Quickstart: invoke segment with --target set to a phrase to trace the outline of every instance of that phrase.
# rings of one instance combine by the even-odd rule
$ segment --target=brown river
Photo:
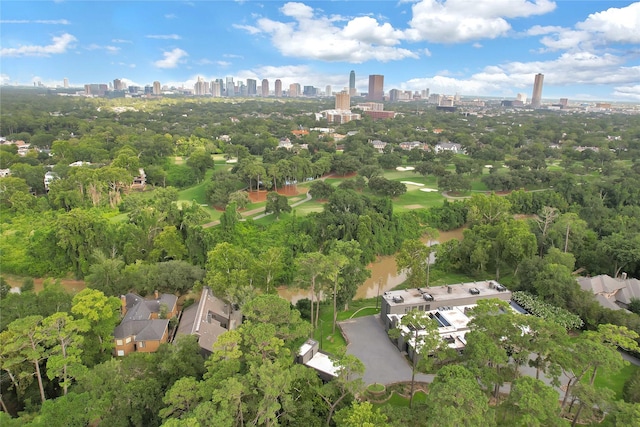
[[[395,260],[395,256],[381,256],[374,262],[369,264],[368,268],[371,272],[371,277],[364,282],[358,289],[356,293],[355,299],[372,298],[380,294],[397,286],[407,279],[405,273],[398,273]],[[310,294],[308,290],[296,288],[280,287],[277,292],[282,298],[286,299],[295,304],[299,300],[305,298],[310,298]],[[464,227],[444,232],[440,232],[437,242],[445,242],[453,239],[462,240],[463,233]],[[61,279],[60,281],[64,288],[73,293],[78,292],[86,287],[84,281],[78,280]],[[20,287],[22,278],[18,279],[10,276],[7,280],[11,286]],[[35,291],[37,292],[43,289],[43,279],[35,279]],[[427,239],[423,237],[422,241],[427,243]]]
[[[369,264],[368,268],[371,272],[371,277],[364,282],[358,289],[356,293],[355,299],[371,298],[376,296],[399,285],[406,280],[406,274],[397,272],[397,266],[395,260],[395,256],[381,256],[374,262]],[[280,287],[277,292],[282,298],[286,299],[295,304],[299,300],[305,298],[310,298],[310,294],[308,290],[296,288]],[[462,240],[464,227],[453,230],[444,232],[440,232],[437,242],[445,242],[453,239]],[[427,239],[423,237],[422,241],[427,243]]]

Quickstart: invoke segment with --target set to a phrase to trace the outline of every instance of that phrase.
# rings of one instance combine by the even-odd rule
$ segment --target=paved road
[[[362,361],[366,368],[363,378],[365,384],[379,383],[386,384],[411,380],[411,368],[407,360],[398,350],[389,339],[380,320],[379,315],[374,315],[339,322],[348,340],[347,353],[356,356]],[[416,381],[429,382],[433,381],[434,375],[424,374],[416,374]]]

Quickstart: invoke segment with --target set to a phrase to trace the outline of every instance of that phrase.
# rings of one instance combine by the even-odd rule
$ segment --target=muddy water
[[[406,280],[406,274],[397,272],[397,266],[395,260],[395,256],[381,256],[367,267],[371,272],[371,277],[365,281],[365,283],[359,287],[356,293],[355,299],[369,298],[376,297],[378,294],[391,289],[399,285]],[[279,295],[295,304],[299,300],[305,298],[310,298],[310,293],[303,289],[282,287],[278,289]],[[464,228],[457,229],[445,232],[440,232],[437,242],[445,242],[454,239],[461,240],[463,236],[463,232]],[[423,237],[422,241],[427,243],[427,239]]]

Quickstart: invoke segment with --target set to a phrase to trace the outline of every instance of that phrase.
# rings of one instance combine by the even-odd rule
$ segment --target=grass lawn
[[[395,392],[393,392],[390,397],[386,402],[382,403],[373,403],[374,408],[379,408],[388,405],[396,407],[409,407],[409,398],[404,397],[400,395]],[[426,402],[427,394],[422,391],[419,391],[414,394],[414,404],[423,404]]]
[[[413,189],[394,199],[393,198],[394,212],[402,212],[411,210],[419,205],[423,208],[442,205],[444,198],[440,192],[426,192],[420,191],[418,187],[412,186],[407,187]]]
[[[599,370],[596,376],[595,383],[596,388],[601,388],[606,387],[615,392],[615,399],[618,400],[622,399],[622,392],[625,381],[637,370],[640,369],[640,367],[630,364],[613,373]],[[585,376],[585,380],[587,381],[590,379]]]

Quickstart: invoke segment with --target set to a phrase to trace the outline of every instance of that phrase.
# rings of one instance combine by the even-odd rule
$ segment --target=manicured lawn
[[[601,388],[606,387],[615,392],[615,399],[618,400],[622,399],[622,392],[625,381],[637,370],[640,369],[640,367],[630,364],[613,373],[599,370],[596,376],[595,383],[596,388]]]
[[[442,205],[444,198],[440,192],[423,192],[418,189],[422,187],[408,186],[408,188],[413,188],[413,189],[398,197],[393,199],[394,209],[395,212],[401,212],[411,210],[417,208],[419,204],[423,208]]]
[[[183,190],[179,192],[179,201],[189,201],[187,202],[195,201],[200,204],[206,204],[207,202],[205,191],[206,189],[206,185],[210,180],[213,173],[213,169],[207,171],[205,177],[202,182],[196,185]]]
[[[384,403],[373,403],[374,407],[377,408],[388,405],[396,407],[409,407],[409,398],[404,397],[400,395],[395,392],[393,392],[388,400]],[[414,394],[414,398],[413,400],[414,404],[423,404],[426,402],[427,394],[422,391],[419,391]]]

